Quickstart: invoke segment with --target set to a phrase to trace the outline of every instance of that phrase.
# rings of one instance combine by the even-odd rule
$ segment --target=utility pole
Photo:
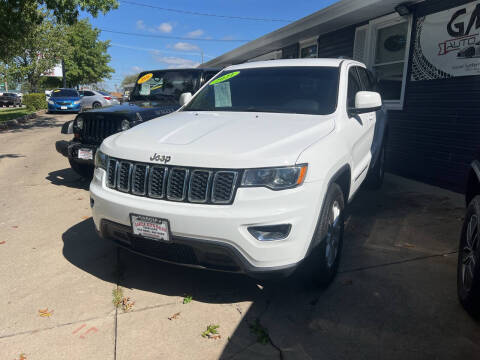
[[[66,88],[66,75],[64,59],[62,57],[62,63],[61,61],[62,68],[63,84],[63,88]]]

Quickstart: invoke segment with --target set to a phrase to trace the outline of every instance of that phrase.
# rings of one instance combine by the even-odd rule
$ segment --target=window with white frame
[[[317,58],[318,56],[318,49],[317,38],[312,38],[310,39],[301,41],[300,44],[300,58]]]
[[[397,14],[394,14],[370,21],[367,25],[356,28],[354,51],[354,58],[365,63],[375,74],[378,80],[378,86],[385,104],[389,109],[402,109],[404,100],[407,67],[408,63],[410,37],[412,24],[412,17],[402,17]]]

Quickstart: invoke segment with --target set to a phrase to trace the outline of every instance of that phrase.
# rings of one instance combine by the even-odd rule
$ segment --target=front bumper
[[[82,107],[81,104],[73,104],[61,105],[56,103],[54,104],[47,103],[48,105],[48,111],[57,112],[80,112]]]
[[[62,155],[70,159],[80,163],[94,165],[95,154],[98,148],[96,145],[84,144],[74,141],[70,141],[60,140],[55,143],[56,150]],[[85,149],[92,149],[93,159],[78,159],[78,151],[80,148]]]
[[[104,237],[114,240],[118,244],[143,255],[181,264],[227,271],[242,272],[257,277],[267,277],[273,274],[287,274],[293,271],[306,256],[316,225],[323,195],[322,182],[306,183],[297,188],[281,191],[272,191],[265,188],[238,188],[234,203],[230,205],[212,205],[170,202],[127,194],[105,187],[105,170],[96,169],[90,188],[93,217],[97,231]],[[130,217],[130,213],[152,216],[169,220],[172,237],[170,243],[161,243],[132,236]],[[276,224],[291,224],[292,228],[287,238],[276,241],[259,241],[250,234],[247,228],[251,226],[272,225]],[[175,247],[195,255],[187,261],[162,255],[175,250]]]

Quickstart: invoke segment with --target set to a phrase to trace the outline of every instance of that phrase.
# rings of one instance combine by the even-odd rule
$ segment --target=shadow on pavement
[[[16,154],[0,154],[0,160],[6,158],[16,158],[25,157],[24,155]]]
[[[208,303],[228,303],[246,301],[253,302],[222,353],[222,359],[411,359],[477,359],[480,352],[480,324],[472,320],[459,305],[456,294],[456,254],[452,253],[456,248],[463,210],[459,196],[437,189],[432,192],[390,179],[381,192],[362,191],[351,205],[345,233],[344,251],[339,274],[326,290],[308,286],[298,275],[262,289],[252,280],[244,276],[191,269],[150,260],[122,250],[119,254],[120,274],[116,271],[117,260],[115,246],[97,236],[92,219],[85,220],[69,229],[63,235],[65,258],[76,266],[103,280],[115,283],[119,277],[121,286],[167,295],[183,296],[191,293],[195,300]],[[257,320],[268,333],[271,343],[266,345],[256,343],[249,327]]]
[[[63,186],[80,189],[88,190],[89,188],[90,181],[81,177],[81,176],[76,173],[70,168],[65,168],[65,169],[53,171],[46,176],[46,180],[50,181],[54,185]]]
[[[194,269],[161,262],[146,258],[117,247],[109,240],[101,239],[96,233],[93,220],[89,218],[67,230],[62,237],[64,243],[63,254],[69,262],[87,272],[105,281],[116,283],[118,274],[116,270],[117,256],[119,265],[119,284],[124,287],[137,289],[161,294],[169,296],[183,296],[187,294],[192,295],[196,301],[211,303],[226,303],[253,300],[260,291],[254,280],[242,275],[233,274]]]
[[[26,130],[42,128],[52,128],[61,127],[63,124],[63,122],[59,122],[59,120],[55,118],[55,116],[50,114],[46,114],[40,116],[37,118],[30,120],[26,123],[22,124],[21,123],[16,126],[12,128],[1,130],[0,131],[7,132],[21,132]]]

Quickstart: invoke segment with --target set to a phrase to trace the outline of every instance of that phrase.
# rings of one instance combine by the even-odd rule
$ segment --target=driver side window
[[[347,101],[347,108],[354,108],[355,106],[355,97],[357,93],[357,92],[361,91],[361,87],[357,72],[354,66],[349,69],[348,80]]]

